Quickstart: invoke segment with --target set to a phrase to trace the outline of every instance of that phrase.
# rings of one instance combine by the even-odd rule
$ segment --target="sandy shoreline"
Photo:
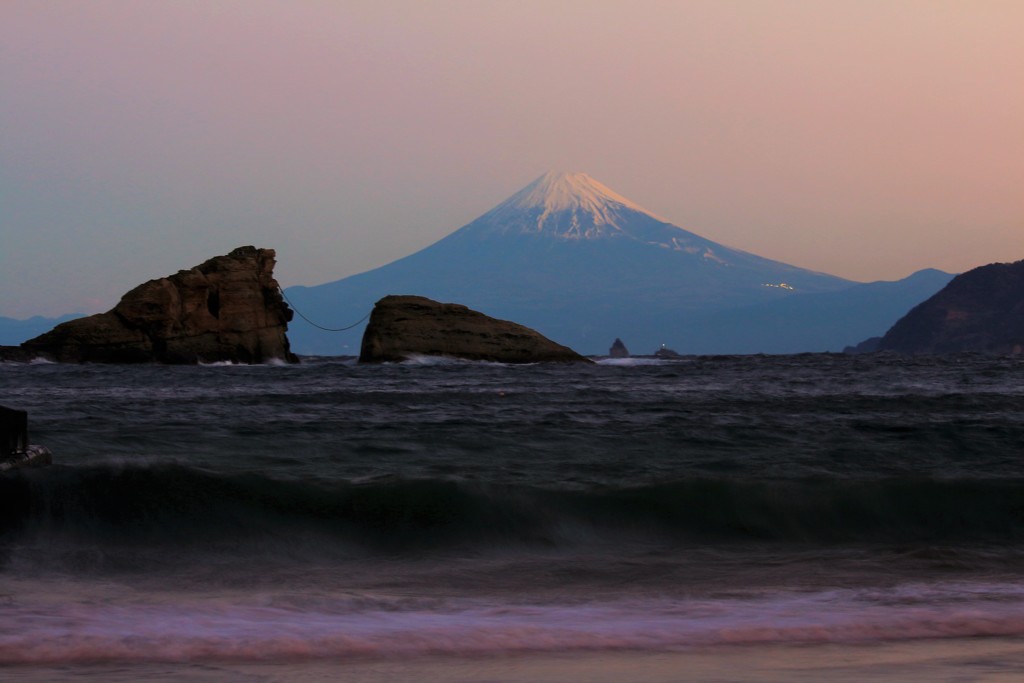
[[[710,682],[827,681],[831,683],[852,683],[862,681],[978,681],[1007,683],[1019,681],[1024,670],[1024,640],[1004,638],[956,638],[877,644],[794,646],[725,646],[672,653],[596,652],[456,658],[452,657],[424,657],[389,661],[371,660],[342,662],[322,659],[276,663],[206,662],[133,664],[118,663],[32,667],[0,667],[3,679],[14,681],[74,680],[79,681],[272,681],[325,681],[344,680],[348,683],[418,682],[475,683],[558,683],[583,680],[592,683],[647,683]]]

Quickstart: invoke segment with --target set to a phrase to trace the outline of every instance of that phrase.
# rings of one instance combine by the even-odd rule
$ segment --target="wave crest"
[[[29,542],[82,541],[102,545],[198,545],[221,541],[259,543],[313,533],[370,551],[399,552],[520,545],[570,547],[593,543],[657,544],[682,547],[710,543],[1003,543],[1024,541],[1024,482],[1008,480],[887,479],[860,481],[751,481],[720,479],[695,479],[637,487],[556,490],[445,479],[378,479],[365,482],[281,481],[254,473],[220,474],[181,465],[125,466],[105,465],[81,468],[58,467],[20,472],[0,479],[0,547]]]

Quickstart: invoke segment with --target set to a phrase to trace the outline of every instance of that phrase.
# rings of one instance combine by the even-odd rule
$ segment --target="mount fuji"
[[[663,343],[683,353],[780,353],[833,350],[883,332],[909,308],[941,288],[951,276],[935,271],[899,282],[864,285],[827,274],[811,271],[725,246],[673,225],[584,174],[548,172],[482,216],[424,249],[376,269],[319,286],[286,288],[285,294],[300,315],[288,327],[292,346],[298,353],[339,355],[358,349],[362,325],[342,335],[321,331],[302,318],[327,327],[349,323],[364,316],[386,294],[415,294],[446,302],[458,302],[490,315],[524,324],[583,353],[603,353],[617,336],[637,353],[651,353]]]

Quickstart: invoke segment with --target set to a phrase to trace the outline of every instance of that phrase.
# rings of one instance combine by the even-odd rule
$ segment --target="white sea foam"
[[[671,361],[657,358],[635,357],[630,357],[626,358],[605,358],[597,359],[596,363],[600,365],[629,367],[640,366],[661,365],[673,363],[678,363],[678,361]]]
[[[227,360],[228,361],[199,362],[198,365],[205,367],[227,367],[250,368],[289,366],[293,364],[288,363],[282,359],[276,358],[270,358],[262,363],[245,363]]]
[[[644,600],[574,604],[510,604],[480,601],[408,601],[342,596],[304,600],[250,596],[236,603],[224,598],[171,600],[166,597],[111,601],[26,600],[12,596],[0,606],[0,665],[89,661],[177,661],[201,659],[269,660],[287,657],[395,657],[446,654],[458,655],[581,650],[673,651],[681,648],[741,644],[804,644],[890,642],[935,638],[994,636],[1024,637],[1024,591],[1016,585],[962,586],[953,585],[785,593],[747,597]]]
[[[402,365],[434,366],[457,365],[505,366],[509,364],[491,361],[465,359],[446,356],[439,356],[420,354],[410,354],[405,360],[401,361]]]

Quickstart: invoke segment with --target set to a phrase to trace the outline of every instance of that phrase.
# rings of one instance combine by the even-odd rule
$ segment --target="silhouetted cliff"
[[[1020,355],[1024,349],[1024,260],[1013,263],[1000,263],[983,266],[957,276],[935,295],[914,308],[891,328],[879,342],[878,349],[908,353],[950,353],[970,351],[1004,355]]]

